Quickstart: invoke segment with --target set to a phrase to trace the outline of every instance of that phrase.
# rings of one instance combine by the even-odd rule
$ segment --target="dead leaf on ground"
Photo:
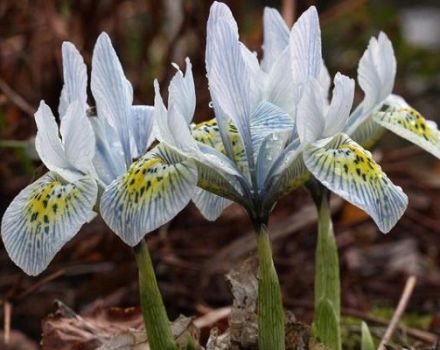
[[[124,309],[118,308],[114,308],[107,310],[101,309],[96,311],[90,315],[82,317],[69,308],[61,302],[57,302],[58,309],[54,314],[49,316],[43,323],[42,349],[53,350],[92,350],[96,349],[103,350],[149,350],[147,339],[144,330],[142,316],[139,309],[135,308],[130,308]],[[180,316],[177,320],[172,323],[172,332],[176,339],[177,343],[183,347],[187,344],[189,338],[192,337],[197,344],[199,335],[197,329],[193,324],[191,318]]]

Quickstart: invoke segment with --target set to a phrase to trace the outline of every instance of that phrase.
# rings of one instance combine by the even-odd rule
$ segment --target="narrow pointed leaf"
[[[341,350],[341,337],[339,327],[339,321],[336,315],[333,307],[331,303],[326,299],[322,299],[317,306],[314,325],[315,335],[325,346],[332,350]]]
[[[376,348],[371,334],[367,324],[364,322],[362,322],[361,329],[361,350],[375,350]]]
[[[97,184],[92,178],[84,178],[72,183],[66,183],[55,173],[49,172],[38,180],[21,191],[8,207],[3,217],[1,228],[4,245],[11,259],[25,272],[30,275],[37,275],[43,271],[61,248],[68,241],[80,230],[81,226],[92,219],[94,215],[92,209],[95,204],[97,195]]]
[[[314,297],[315,301],[315,306],[319,306],[321,300],[326,300],[331,304],[336,317],[339,323],[340,315],[340,300],[341,296],[340,289],[340,273],[338,252],[332,222],[327,190],[323,188],[323,193],[321,196],[321,203],[318,203],[318,236],[315,259],[315,293]]]
[[[391,230],[403,214],[408,204],[408,199],[400,187],[393,184],[380,167],[373,159],[371,154],[349,138],[344,134],[340,134],[331,139],[326,139],[311,145],[304,151],[303,155],[306,166],[322,184],[340,196],[368,213],[376,223],[381,231],[385,233]]]

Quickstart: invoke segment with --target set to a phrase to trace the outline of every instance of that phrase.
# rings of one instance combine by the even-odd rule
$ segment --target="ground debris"
[[[96,349],[103,350],[149,350],[148,341],[143,326],[142,316],[139,309],[135,308],[114,308],[106,310],[103,309],[97,310],[91,315],[82,317],[61,302],[57,302],[57,311],[48,317],[43,323],[42,350],[92,350]],[[187,343],[190,336],[197,344],[198,340],[198,331],[192,322],[191,318],[180,316],[172,323],[172,331],[178,344],[183,348]]]
[[[226,277],[231,289],[233,297],[233,302],[230,314],[228,319],[229,327],[223,334],[216,328],[212,328],[207,344],[206,350],[258,350],[258,341],[257,336],[258,332],[257,317],[257,293],[258,283],[257,274],[258,264],[256,258],[249,258],[243,262],[240,266],[232,270]],[[292,313],[286,311],[286,350],[326,350],[318,342],[314,341],[310,335],[310,329],[308,326],[298,322]]]

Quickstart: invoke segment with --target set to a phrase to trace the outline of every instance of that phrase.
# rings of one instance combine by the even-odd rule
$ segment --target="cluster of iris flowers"
[[[338,258],[329,209],[329,193],[333,192],[368,213],[383,233],[390,231],[405,211],[408,200],[401,188],[393,184],[368,151],[387,129],[418,145],[435,156],[440,158],[440,134],[435,123],[426,120],[400,97],[392,94],[396,70],[396,63],[391,42],[384,33],[372,38],[358,65],[358,83],[364,94],[362,102],[353,109],[355,81],[339,72],[331,79],[322,57],[319,21],[316,9],[310,6],[290,29],[276,10],[265,8],[263,55],[262,61],[239,40],[238,27],[228,7],[216,1],[211,8],[207,25],[206,68],[214,115],[214,119],[198,124],[192,123],[197,102],[190,60],[186,59],[185,73],[178,68],[169,85],[167,107],[161,96],[158,83],[154,81],[155,95],[154,105],[133,105],[133,91],[107,34],[100,34],[93,52],[90,83],[95,108],[89,107],[87,67],[73,43],[65,42],[62,47],[64,82],[58,109],[59,126],[51,109],[42,101],[35,115],[38,130],[35,143],[38,154],[49,171],[20,192],[7,209],[2,219],[1,232],[4,245],[11,259],[28,275],[37,275],[44,271],[57,252],[87,223],[99,213],[112,231],[134,250],[139,269],[139,285],[146,330],[152,350],[176,349],[144,237],[173,218],[192,200],[207,220],[215,220],[231,202],[239,203],[247,212],[255,228],[259,263],[258,296],[258,343],[260,349],[285,349],[284,313],[278,279],[273,262],[267,225],[271,211],[282,196],[301,186],[308,188],[317,207],[319,217],[316,256],[314,334],[329,348],[340,349],[340,293]]]

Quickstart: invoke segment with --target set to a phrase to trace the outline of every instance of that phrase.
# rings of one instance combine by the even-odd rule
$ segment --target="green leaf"
[[[369,329],[367,324],[364,322],[362,322],[361,328],[362,332],[361,343],[361,350],[375,350],[375,346]]]
[[[340,287],[339,264],[338,252],[335,239],[329,206],[328,194],[326,190],[321,187],[323,191],[321,198],[321,202],[319,207],[318,238],[315,261],[316,265],[315,272],[315,307],[324,299],[331,303],[334,309],[338,323],[340,316]]]
[[[314,325],[314,329],[315,335],[324,345],[330,349],[335,350],[341,350],[341,339],[339,323],[339,319],[331,302],[327,299],[322,299],[319,303],[316,310]]]

